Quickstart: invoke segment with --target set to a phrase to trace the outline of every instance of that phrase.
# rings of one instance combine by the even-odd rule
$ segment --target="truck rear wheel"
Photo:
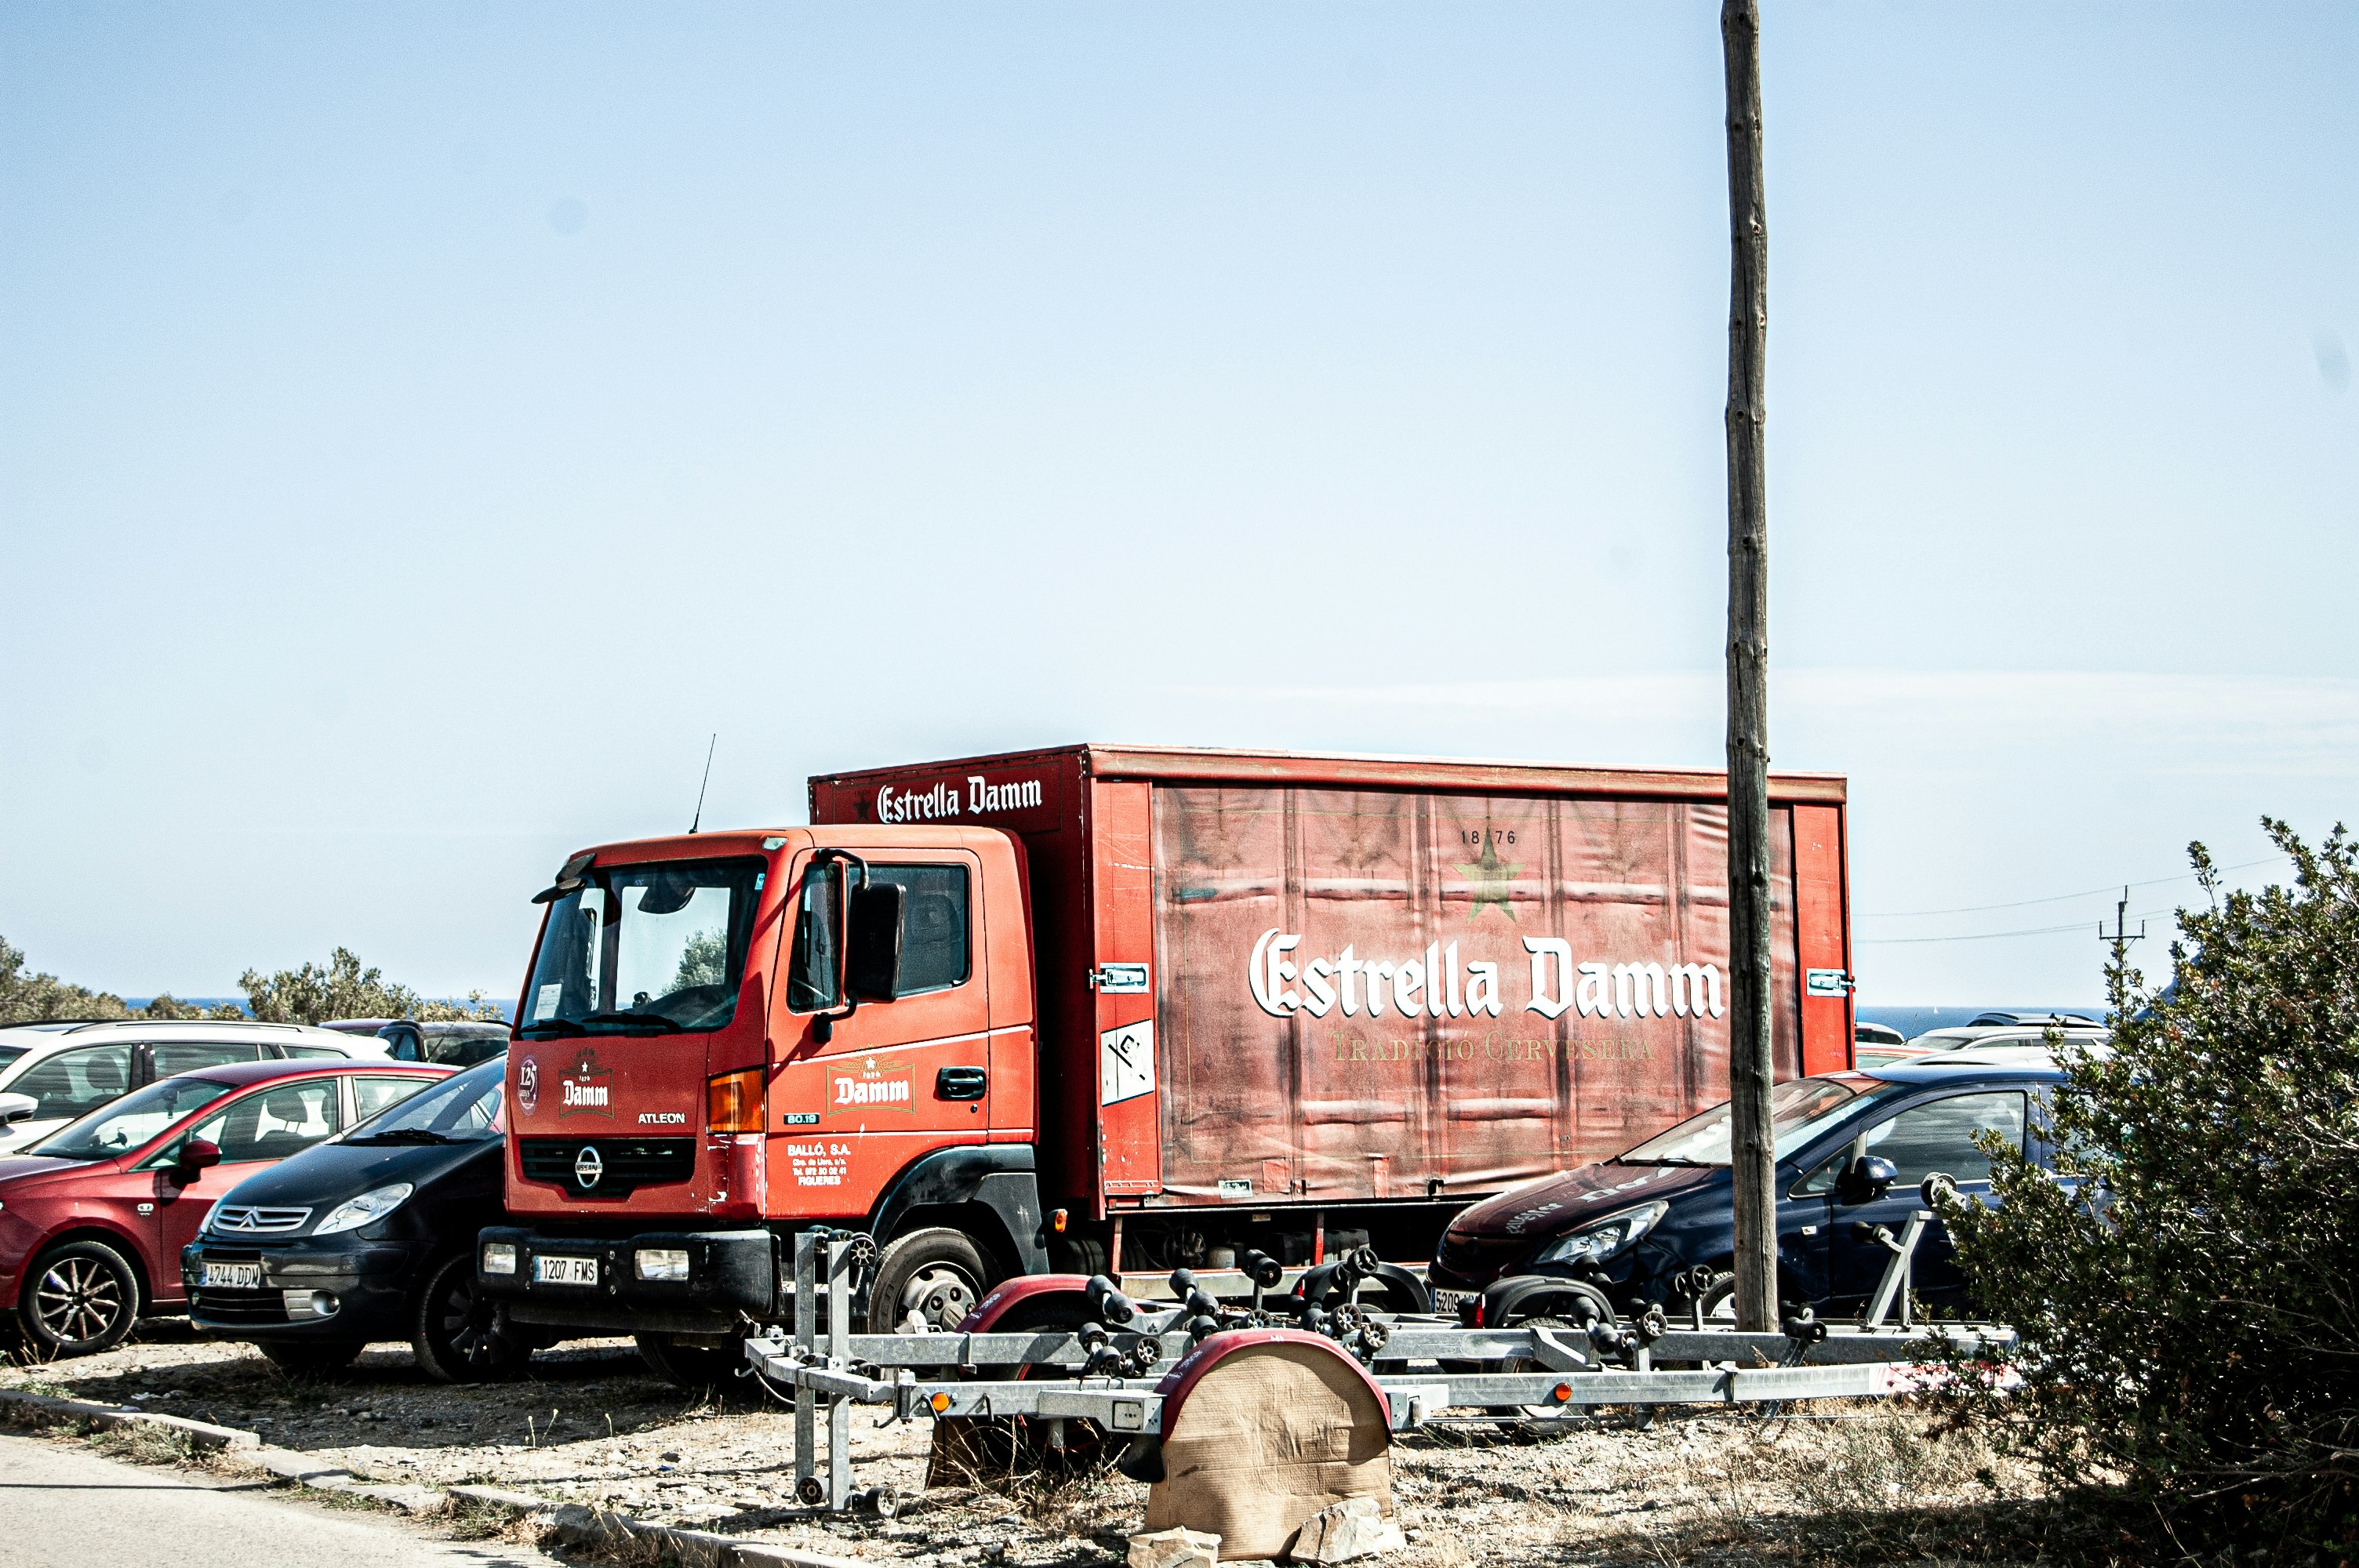
[[[665,1336],[641,1333],[636,1336],[636,1348],[647,1366],[678,1388],[695,1392],[725,1390],[738,1369],[745,1365],[742,1350],[734,1346],[722,1348],[679,1343]]]
[[[955,1330],[997,1278],[974,1241],[958,1229],[936,1227],[917,1230],[897,1238],[883,1250],[869,1293],[867,1333],[894,1333],[915,1314],[926,1332]]]

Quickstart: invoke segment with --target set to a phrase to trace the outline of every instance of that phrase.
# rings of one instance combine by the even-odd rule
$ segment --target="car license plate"
[[[1440,1315],[1454,1316],[1460,1312],[1462,1303],[1472,1297],[1472,1292],[1439,1288],[1430,1290],[1434,1311]]]
[[[544,1283],[594,1286],[599,1282],[598,1260],[594,1258],[536,1255],[535,1260],[535,1281]]]
[[[202,1266],[201,1285],[206,1288],[259,1289],[262,1284],[262,1265],[258,1262],[222,1262],[207,1260]]]

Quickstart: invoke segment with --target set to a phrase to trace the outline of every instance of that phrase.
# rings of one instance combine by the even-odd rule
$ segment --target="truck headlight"
[[[397,1183],[370,1191],[346,1202],[330,1212],[314,1228],[314,1236],[332,1234],[358,1228],[383,1217],[399,1206],[415,1191],[412,1183]]]
[[[686,1249],[639,1249],[635,1251],[635,1269],[637,1278],[643,1281],[687,1281],[690,1276],[690,1259]]]
[[[1573,1264],[1584,1261],[1602,1263],[1624,1252],[1655,1227],[1668,1210],[1668,1202],[1658,1201],[1588,1226],[1543,1247],[1532,1259],[1533,1263]]]
[[[516,1244],[502,1242],[485,1244],[482,1249],[481,1271],[488,1275],[514,1275],[517,1270],[517,1249]]]

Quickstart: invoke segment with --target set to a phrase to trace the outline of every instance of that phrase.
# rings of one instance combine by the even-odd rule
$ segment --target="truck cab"
[[[482,1233],[477,1262],[484,1292],[528,1338],[536,1327],[636,1334],[650,1360],[686,1382],[719,1366],[746,1321],[776,1320],[788,1311],[791,1234],[817,1224],[868,1233],[881,1248],[868,1290],[867,1327],[954,1326],[997,1279],[1048,1267],[1035,1162],[1037,1040],[1023,846],[988,827],[863,825],[704,834],[603,846],[572,855],[538,901],[547,905],[509,1054],[506,1206],[514,1224]]]

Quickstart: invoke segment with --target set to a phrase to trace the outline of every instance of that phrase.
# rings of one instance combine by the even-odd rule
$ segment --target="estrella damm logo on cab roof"
[[[832,1117],[876,1111],[914,1114],[915,1067],[912,1064],[867,1058],[832,1071],[827,1080],[827,1098],[824,1114]]]
[[[600,1063],[593,1048],[583,1046],[560,1081],[560,1119],[582,1115],[612,1119],[614,1112],[611,1106],[614,1069]]]

